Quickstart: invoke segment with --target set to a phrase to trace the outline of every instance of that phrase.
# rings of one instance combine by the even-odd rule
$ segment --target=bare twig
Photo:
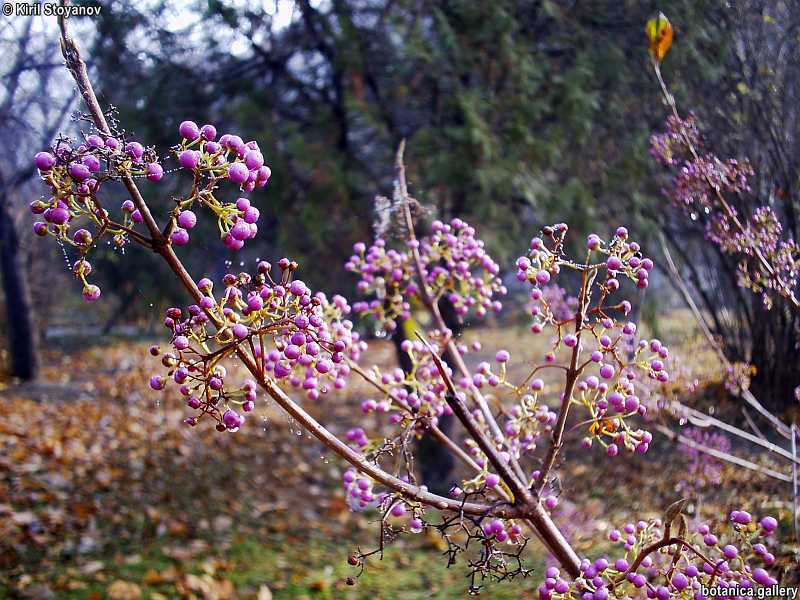
[[[589,299],[589,290],[595,275],[596,271],[591,272],[584,270],[582,274],[582,283],[579,298],[579,308],[575,316],[575,332],[578,342],[572,350],[570,365],[566,376],[562,402],[557,421],[552,433],[551,444],[540,471],[538,495],[541,495],[547,483],[549,474],[555,463],[558,454],[563,444],[563,437],[570,406],[572,401],[572,396],[576,382],[582,371],[583,367],[578,364],[581,348],[580,339]]]
[[[421,300],[432,318],[435,327],[444,332],[448,329],[441,314],[438,304],[438,299],[433,296],[425,280],[425,272],[417,244],[410,244],[411,252]],[[407,233],[407,241],[412,242],[416,241],[414,221],[411,211],[412,200],[409,196],[403,159],[405,146],[405,139],[399,145],[396,157],[396,183],[400,196]],[[483,395],[475,386],[471,386],[470,391],[491,430],[494,437],[498,439],[503,439],[502,432]],[[447,359],[464,377],[472,382],[472,377],[452,339],[448,339],[446,343]],[[516,458],[512,453],[511,464],[515,474],[519,481],[526,484],[527,479]]]
[[[683,404],[676,400],[671,400],[667,407],[677,412],[685,415],[696,425],[703,427],[714,426],[736,436],[767,449],[771,452],[800,465],[800,461],[790,452],[779,446],[770,442],[762,437],[758,437],[725,422]]]
[[[696,450],[710,455],[722,460],[753,471],[761,473],[775,479],[786,482],[793,482],[790,476],[756,464],[752,462],[719,450],[700,444],[689,438],[675,432],[669,428],[663,425],[655,424],[654,429],[671,439]]]
[[[719,343],[712,334],[691,295],[676,265],[673,260],[662,232],[661,237],[661,247],[669,270],[684,300],[689,307],[706,339],[718,358],[726,368],[731,368],[732,364],[725,355]],[[776,431],[789,440],[791,435],[790,428],[764,407],[749,390],[743,389],[740,396],[768,421],[772,424]]]
[[[580,560],[539,502],[524,485],[517,481],[492,444],[485,436],[465,405],[457,394],[452,381],[447,374],[441,360],[428,344],[435,364],[448,389],[446,399],[453,411],[465,427],[514,494],[514,505],[519,507],[527,520],[545,545],[572,577],[578,577]]]
[[[753,420],[746,408],[747,407],[742,406],[742,412],[748,425],[758,437],[765,440],[767,439],[765,435],[761,431]]]

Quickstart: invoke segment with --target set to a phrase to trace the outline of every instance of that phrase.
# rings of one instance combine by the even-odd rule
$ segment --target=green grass
[[[320,599],[371,600],[458,599],[466,597],[469,583],[466,566],[462,560],[451,568],[446,568],[446,559],[430,540],[419,537],[387,549],[383,560],[373,557],[355,586],[346,585],[345,578],[357,574],[358,569],[347,564],[347,544],[316,538],[306,540],[274,534],[265,539],[260,536],[234,534],[230,541],[181,562],[167,556],[163,549],[181,545],[178,540],[165,538],[148,546],[128,547],[120,546],[100,556],[84,557],[82,565],[98,560],[104,561],[104,568],[97,573],[84,574],[80,565],[65,561],[55,565],[50,577],[57,598],[81,600],[91,597],[105,598],[108,587],[117,578],[140,586],[143,598],[175,598],[185,574],[206,575],[217,581],[228,580],[235,587],[237,599],[256,598],[260,587],[268,586],[274,599],[309,600]],[[513,582],[489,583],[481,595],[499,600],[533,597],[540,577],[535,576]],[[177,568],[181,576],[178,582],[148,583],[148,573],[163,573],[171,567]],[[0,584],[0,598],[11,597],[11,590]]]

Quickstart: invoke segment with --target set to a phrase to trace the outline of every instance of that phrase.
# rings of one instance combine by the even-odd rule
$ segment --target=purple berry
[[[204,124],[201,129],[200,132],[203,138],[208,141],[212,141],[216,139],[217,134],[217,130],[213,125],[209,124]]]
[[[228,173],[228,177],[233,183],[241,184],[248,180],[249,175],[249,171],[246,166],[242,163],[237,162],[231,165]]]
[[[141,143],[135,142],[130,142],[125,145],[125,152],[136,162],[140,161],[144,153],[144,148]]]
[[[183,228],[188,230],[194,228],[197,222],[197,218],[195,213],[190,210],[184,210],[179,214],[177,221],[178,225]]]
[[[186,120],[182,122],[179,127],[179,132],[182,137],[190,141],[193,141],[200,137],[200,130],[195,122]]]
[[[41,171],[47,171],[51,169],[56,164],[56,160],[54,156],[47,152],[40,152],[35,155],[34,160],[36,167]]]
[[[96,285],[91,284],[84,287],[82,294],[84,300],[88,302],[96,301],[101,296],[101,292],[100,288]]]
[[[178,160],[180,166],[186,169],[195,169],[199,162],[200,158],[200,154],[193,150],[185,150],[180,153]]]
[[[612,271],[618,271],[622,266],[622,262],[620,258],[616,256],[610,256],[606,263],[608,269]]]
[[[147,177],[149,181],[157,182],[161,180],[164,174],[163,169],[160,164],[154,162],[152,163],[148,163],[146,167]]]
[[[83,181],[91,176],[90,169],[86,165],[79,163],[71,163],[68,169],[69,173],[72,178],[78,181]]]
[[[171,242],[176,246],[184,246],[188,244],[189,240],[189,234],[186,230],[181,228],[177,228],[173,232],[170,237]]]

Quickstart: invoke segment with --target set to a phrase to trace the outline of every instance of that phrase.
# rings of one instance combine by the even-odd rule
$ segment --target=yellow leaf
[[[673,37],[673,31],[671,23],[663,13],[659,13],[658,16],[647,21],[646,28],[646,32],[649,43],[649,50],[652,56],[660,63],[666,55],[672,43]]]

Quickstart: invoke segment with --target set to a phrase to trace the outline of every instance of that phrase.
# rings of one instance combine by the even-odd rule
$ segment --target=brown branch
[[[494,515],[505,518],[521,517],[519,512],[510,507],[493,507],[471,503],[464,503],[425,491],[387,473],[345,444],[326,429],[301,407],[293,401],[273,382],[259,377],[262,388],[288,413],[321,442],[359,470],[394,491],[439,509],[456,511],[481,516]],[[144,219],[156,245],[155,250],[165,261],[193,298],[199,302],[203,295],[196,284],[161,233],[133,179],[128,175],[123,177],[123,182]],[[110,134],[109,127],[90,82],[84,62],[74,41],[69,35],[65,18],[60,18],[62,50],[66,63],[91,114],[95,126],[103,133]],[[251,373],[258,377],[259,369],[254,359],[240,345],[236,350],[237,356]],[[207,311],[208,316],[218,328],[222,323],[218,315]]]
[[[524,514],[525,519],[540,539],[572,577],[579,577],[580,559],[555,525],[550,517],[530,491],[515,478],[513,473],[499,455],[495,447],[486,437],[464,403],[457,394],[452,381],[445,371],[441,360],[427,342],[423,340],[428,347],[435,364],[448,389],[446,399],[450,407],[485,454],[492,465],[514,495],[514,503]]]
[[[573,393],[576,382],[582,371],[582,367],[578,365],[581,344],[580,340],[588,303],[589,289],[594,278],[594,274],[590,277],[588,271],[583,271],[579,308],[575,316],[575,334],[578,340],[572,351],[570,365],[566,376],[562,402],[557,421],[552,434],[551,444],[540,471],[538,495],[541,495],[547,483],[548,476],[554,465],[558,454],[563,444],[563,437]]]
[[[437,298],[433,297],[425,281],[424,269],[419,251],[416,244],[410,244],[421,300],[429,313],[436,328],[443,332],[448,329],[439,309]],[[402,140],[397,151],[395,167],[396,171],[396,183],[400,197],[407,231],[407,240],[411,242],[416,241],[413,217],[411,213],[411,200],[408,191],[403,158],[406,140]],[[497,422],[485,398],[475,386],[471,386],[470,390],[495,438],[502,439],[503,435]],[[447,339],[445,346],[449,360],[465,378],[472,382],[472,376],[452,339]],[[516,477],[524,484],[527,480],[516,458],[512,455],[511,462]]]
[[[630,573],[635,573],[646,557],[655,552],[663,548],[674,545],[680,545],[691,551],[716,570],[717,566],[710,558],[687,541],[680,537],[669,537],[669,527],[666,527],[663,538],[647,546],[641,550],[633,562],[625,572],[615,579],[614,585],[618,585],[624,581],[626,575]]]

